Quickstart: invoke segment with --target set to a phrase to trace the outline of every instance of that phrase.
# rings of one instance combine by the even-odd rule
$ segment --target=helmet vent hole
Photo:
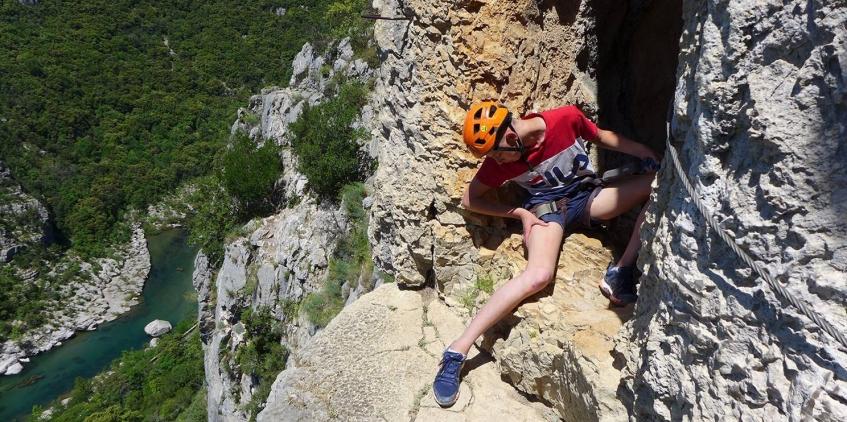
[[[493,116],[497,109],[497,106],[495,105],[491,105],[489,111],[489,116]]]
[[[480,126],[479,124],[474,124],[473,127],[473,132],[475,133],[479,132]]]
[[[481,139],[479,139],[475,141],[476,146],[477,145],[479,145],[481,146],[485,144],[485,140]]]
[[[481,117],[482,112],[482,108],[479,108],[474,115],[474,119],[480,119]]]
[[[489,130],[488,133],[489,135],[493,134],[497,131],[497,127],[496,126],[492,126]]]

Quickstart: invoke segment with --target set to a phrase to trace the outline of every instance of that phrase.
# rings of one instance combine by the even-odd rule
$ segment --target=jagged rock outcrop
[[[478,285],[481,278],[507,279],[526,264],[516,225],[461,210],[459,196],[478,164],[463,149],[457,128],[471,99],[495,96],[519,113],[567,103],[576,104],[608,128],[646,137],[652,147],[660,149],[662,120],[673,82],[646,82],[650,77],[669,78],[678,52],[668,47],[667,58],[647,60],[678,37],[675,28],[650,29],[679,22],[679,16],[659,17],[680,12],[685,23],[679,51],[672,131],[682,144],[685,166],[726,228],[792,290],[839,327],[845,326],[845,225],[838,218],[845,212],[845,91],[845,8],[820,1],[774,2],[697,0],[663,10],[668,1],[592,2],[409,2],[374,1],[382,16],[407,16],[410,20],[378,21],[374,32],[384,60],[376,76],[374,95],[363,122],[375,137],[369,148],[380,164],[372,180],[370,236],[377,265],[396,277],[397,285],[384,286],[353,303],[322,332],[294,349],[288,368],[279,375],[260,419],[484,419],[486,407],[514,403],[526,418],[549,416],[549,408],[566,420],[732,420],[741,419],[840,420],[845,418],[845,350],[758,283],[725,245],[705,230],[705,224],[665,165],[642,236],[649,241],[638,262],[645,272],[635,313],[610,310],[595,285],[611,256],[614,243],[600,234],[570,234],[565,243],[554,286],[527,301],[488,334],[473,352],[490,351],[504,380],[543,403],[525,407],[509,388],[483,396],[485,386],[504,387],[486,363],[468,371],[464,388],[476,398],[445,411],[435,407],[428,391],[438,353],[460,332],[470,311],[488,298]],[[279,117],[297,108],[289,96],[255,102],[264,125],[285,126],[285,117],[267,120],[265,104],[274,103]],[[233,269],[245,267],[249,254],[232,250]],[[617,62],[632,73],[608,80]],[[402,370],[383,374],[382,359]],[[315,67],[302,60],[296,66],[302,72]],[[609,59],[624,50],[629,60]],[[501,200],[513,200],[513,193],[502,191]],[[420,332],[413,327],[418,317],[424,321]],[[297,186],[296,175],[285,186]]]
[[[789,291],[842,331],[847,324],[847,229],[844,218],[847,202],[847,9],[841,1],[684,1],[684,22],[672,130],[687,175],[721,225]],[[847,350],[778,297],[710,230],[666,162],[642,237],[649,240],[638,261],[644,270],[635,317],[628,324],[618,347],[626,364],[623,396],[637,420],[847,420]]]
[[[522,305],[486,337],[483,347],[493,352],[503,376],[518,390],[542,399],[554,407],[559,415],[566,421],[606,420],[611,421],[626,419],[627,411],[616,394],[621,374],[613,364],[612,350],[615,338],[623,323],[631,315],[631,308],[610,308],[606,299],[597,292],[597,282],[601,277],[611,254],[600,241],[580,234],[573,234],[566,241],[560,258],[555,281],[550,287]],[[506,241],[499,251],[506,255],[500,259],[511,261],[516,265],[524,265],[521,240],[516,235]]]
[[[336,210],[319,208],[313,201],[305,201],[293,208],[282,210],[279,214],[263,219],[247,238],[240,238],[227,246],[223,264],[214,280],[215,303],[201,302],[201,306],[215,309],[211,319],[201,319],[200,324],[213,329],[203,332],[209,419],[214,420],[247,420],[242,404],[249,402],[253,385],[249,374],[234,373],[221,359],[222,355],[232,355],[245,338],[233,332],[234,327],[240,324],[240,314],[243,309],[268,307],[274,317],[286,326],[284,339],[288,348],[295,350],[314,333],[315,327],[303,318],[286,314],[286,302],[299,302],[308,293],[319,289],[337,236],[344,230],[345,219]],[[196,277],[195,284],[202,284]]]
[[[591,47],[596,38],[592,36],[591,8],[585,3],[555,6],[519,1],[486,4],[479,2],[429,2],[412,0],[399,7],[395,2],[381,2],[381,14],[385,16],[408,15],[412,20],[377,22],[375,36],[386,57],[380,68],[373,95],[375,115],[372,130],[377,140],[379,166],[373,181],[375,195],[370,233],[378,265],[395,273],[401,285],[417,286],[436,280],[448,296],[465,289],[480,271],[480,246],[495,250],[507,231],[501,219],[495,219],[464,211],[460,206],[460,198],[467,181],[474,175],[478,162],[465,150],[459,135],[459,125],[464,117],[464,109],[474,98],[498,97],[518,113],[566,104],[578,104],[590,115],[595,109],[595,83],[587,73],[589,62],[577,60],[580,52]]]
[[[208,259],[199,256],[196,264],[205,270],[195,270],[194,282],[199,294],[201,334],[204,345],[209,420],[248,420],[243,405],[249,402],[256,386],[250,374],[241,373],[232,359],[239,346],[247,342],[240,316],[244,309],[268,308],[273,316],[284,328],[283,343],[289,350],[296,351],[311,338],[317,328],[304,317],[290,312],[307,294],[319,290],[339,235],[347,230],[347,216],[335,205],[318,203],[306,190],[307,179],[297,169],[297,158],[289,147],[288,125],[296,121],[306,104],[315,105],[324,99],[337,73],[349,78],[366,80],[371,72],[362,60],[354,58],[349,42],[344,39],[326,53],[316,51],[307,43],[295,58],[290,86],[282,89],[265,89],[262,94],[251,97],[249,108],[240,109],[232,130],[245,132],[258,142],[272,141],[281,146],[282,175],[278,183],[284,197],[280,202],[292,204],[269,217],[249,223],[244,229],[247,234],[232,241],[227,246],[222,266],[213,277],[208,268]]]
[[[151,267],[150,257],[143,229],[138,224],[132,228],[132,237],[127,244],[116,246],[112,258],[97,258],[93,263],[79,262],[79,258],[67,257],[53,269],[54,273],[61,274],[71,265],[79,266],[78,273],[65,284],[58,287],[59,299],[48,303],[44,312],[49,315],[48,322],[42,326],[25,332],[20,338],[0,343],[0,373],[8,373],[8,369],[21,359],[43,352],[59,345],[78,331],[93,330],[104,322],[110,321],[125,313],[133,306],[139,303],[142,291]]]
[[[472,367],[462,387],[459,401],[449,409],[438,408],[431,396],[430,380],[446,342],[460,333],[464,326],[462,320],[431,294],[399,290],[395,284],[386,284],[367,294],[345,309],[305,347],[296,352],[290,359],[288,368],[278,376],[268,400],[268,405],[258,416],[257,421],[307,421],[322,420],[369,421],[374,420],[469,421],[492,420],[534,421],[557,420],[555,413],[542,404],[529,402],[501,379],[490,357],[475,351],[469,356],[468,367]]]
[[[376,114],[373,128],[380,165],[373,180],[375,194],[370,229],[376,263],[393,273],[401,286],[434,286],[455,313],[469,315],[462,305],[470,299],[481,305],[487,296],[473,298],[477,278],[507,279],[521,271],[527,263],[517,227],[505,221],[465,211],[460,207],[460,196],[479,163],[465,151],[458,128],[471,99],[497,97],[519,113],[573,103],[596,118],[597,107],[595,67],[598,48],[598,17],[614,6],[605,3],[575,2],[567,3],[511,1],[496,3],[407,1],[402,6],[388,2],[381,4],[383,16],[410,15],[411,21],[381,22],[376,25],[376,38],[386,55],[376,82],[374,98]],[[618,420],[626,417],[626,409],[616,395],[620,375],[610,354],[614,337],[629,313],[610,311],[595,286],[612,255],[607,238],[572,234],[566,240],[554,287],[521,306],[515,315],[489,334],[480,346],[492,352],[502,372],[517,389],[550,403],[566,420]],[[499,199],[509,202],[510,192],[503,191]]]
[[[25,193],[13,178],[8,168],[0,161],[0,264],[9,262],[15,255],[28,246],[40,246],[48,237],[50,228],[49,223],[49,215],[46,208],[35,198]]]

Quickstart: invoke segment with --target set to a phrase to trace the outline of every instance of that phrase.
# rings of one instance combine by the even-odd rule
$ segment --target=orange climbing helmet
[[[467,113],[464,124],[463,133],[463,138],[465,143],[472,153],[477,157],[481,157],[487,153],[493,148],[508,126],[511,119],[511,115],[506,107],[491,100],[482,100],[471,105]]]

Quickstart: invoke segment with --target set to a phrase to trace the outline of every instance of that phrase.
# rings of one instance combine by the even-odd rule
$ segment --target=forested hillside
[[[319,45],[345,32],[358,17],[352,5],[360,2],[319,0],[310,2],[287,0],[249,2],[213,1],[102,1],[72,2],[42,1],[27,7],[14,0],[4,0],[0,6],[0,157],[26,189],[45,201],[59,230],[59,237],[84,256],[100,255],[109,244],[129,237],[123,218],[129,208],[143,208],[188,179],[209,174],[226,141],[237,108],[247,96],[266,86],[287,84],[291,60],[307,40]]]

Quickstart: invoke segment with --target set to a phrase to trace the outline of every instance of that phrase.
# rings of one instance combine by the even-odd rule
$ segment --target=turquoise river
[[[107,368],[110,362],[121,355],[123,351],[142,347],[150,340],[142,328],[153,319],[169,320],[173,326],[187,318],[196,318],[196,295],[191,283],[193,261],[197,251],[186,244],[186,235],[182,232],[173,229],[148,238],[152,269],[143,290],[143,301],[117,320],[103,324],[94,331],[80,333],[65,342],[59,347],[33,357],[20,374],[13,376],[0,376],[0,421],[23,420],[31,411],[33,405],[44,405],[72,389],[76,377],[90,377]]]

